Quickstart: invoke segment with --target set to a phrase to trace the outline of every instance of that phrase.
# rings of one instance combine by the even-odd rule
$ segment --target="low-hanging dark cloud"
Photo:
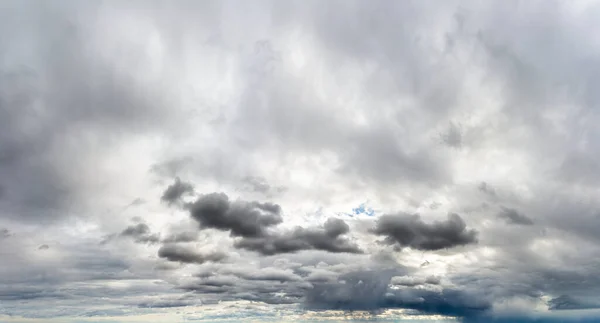
[[[395,270],[377,270],[375,271],[367,271],[351,272],[340,276],[336,282],[317,284],[312,288],[307,290],[303,305],[308,309],[317,310],[335,310],[380,312],[386,309],[397,308],[415,310],[422,313],[444,315],[459,317],[470,317],[482,315],[492,308],[489,301],[477,295],[458,289],[450,289],[432,290],[412,287],[390,288],[390,284],[392,277],[406,274]]]
[[[176,244],[164,244],[158,251],[158,256],[174,262],[189,263],[202,264],[206,262],[218,262],[223,260],[227,257],[225,254],[220,252],[202,253],[195,250],[191,248]]]
[[[268,229],[283,222],[280,205],[269,203],[263,203],[254,201],[250,202],[238,200],[239,201],[230,201],[227,195],[223,193],[210,193],[199,197],[196,201],[187,205],[191,216],[195,220],[199,223],[201,229],[211,228],[223,231],[229,231],[232,236],[252,238],[266,236]]]
[[[363,252],[357,245],[346,237],[343,236],[349,232],[349,227],[343,220],[334,218],[329,218],[321,228],[306,228],[298,227],[292,231],[273,233],[258,237],[246,237],[235,242],[234,247],[249,250],[257,252],[263,255],[271,255],[287,253],[292,253],[304,250],[320,250],[335,253],[354,253],[358,254]]]
[[[575,298],[568,295],[562,295],[552,299],[548,303],[548,310],[572,310],[591,309],[600,308],[600,303],[596,303],[588,301]]]
[[[400,247],[409,247],[419,250],[437,250],[477,243],[477,232],[473,229],[468,229],[463,219],[458,214],[450,213],[446,221],[436,221],[429,224],[422,221],[420,215],[416,214],[413,215],[400,213],[383,215],[377,220],[372,232],[377,235],[384,236],[383,243],[390,245],[397,245]]]

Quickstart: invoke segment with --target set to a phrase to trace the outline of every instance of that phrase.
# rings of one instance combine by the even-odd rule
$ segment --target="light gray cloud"
[[[518,225],[533,225],[534,223],[530,218],[520,213],[516,210],[511,208],[503,207],[502,207],[501,211],[498,213],[498,217],[510,223]]]
[[[173,233],[162,240],[163,243],[167,243],[186,242],[193,242],[197,240],[198,238],[198,233],[196,232],[187,231],[185,232]]]
[[[142,243],[158,243],[160,240],[160,235],[156,233],[152,233],[148,225],[144,223],[137,223],[139,224],[129,226],[120,233],[120,237],[131,237],[135,242]]]

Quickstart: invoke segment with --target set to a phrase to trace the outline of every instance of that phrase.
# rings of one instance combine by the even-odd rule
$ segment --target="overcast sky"
[[[0,322],[237,322],[255,319],[274,322],[376,319],[380,321],[553,322],[600,319],[600,36],[600,2],[568,0],[424,1],[40,1],[0,0]]]

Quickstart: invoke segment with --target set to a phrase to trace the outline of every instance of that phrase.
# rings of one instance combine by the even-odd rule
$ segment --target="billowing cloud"
[[[383,215],[377,219],[375,227],[372,231],[375,235],[385,236],[384,243],[391,245],[397,245],[401,247],[409,247],[419,250],[438,250],[476,243],[477,241],[477,232],[472,229],[467,229],[466,223],[458,214],[450,213],[446,221],[438,221],[428,224],[421,220],[420,215],[396,214]]]
[[[164,244],[158,251],[158,256],[166,259],[170,261],[186,263],[192,263],[201,264],[209,261],[212,262],[217,262],[223,260],[227,256],[224,254],[219,252],[215,252],[203,254],[191,248],[176,244]]]
[[[187,206],[193,219],[199,223],[201,228],[211,228],[224,231],[229,231],[232,236],[251,237],[257,237],[264,236],[268,228],[279,224],[283,222],[280,206],[276,204],[255,202],[235,201],[231,202],[226,194],[222,193],[211,193],[199,197],[195,202],[191,203]]]
[[[161,200],[169,204],[175,203],[181,199],[184,195],[189,193],[193,193],[194,189],[193,185],[190,183],[180,181],[182,180],[177,176],[174,183],[167,187],[162,196],[161,195]]]
[[[144,243],[158,243],[160,240],[160,234],[152,233],[148,225],[144,223],[137,223],[139,224],[129,226],[120,233],[120,237],[131,237],[135,242]]]
[[[396,273],[392,270],[385,271],[371,271],[353,272],[340,276],[339,281],[332,283],[318,284],[308,291],[305,306],[311,309],[323,310],[327,309],[344,310],[382,311],[387,308],[398,308],[418,310],[422,312],[463,317],[468,317],[482,315],[491,308],[490,302],[476,295],[464,291],[450,289],[432,290],[407,287],[399,289],[393,289],[389,287],[391,278]]]
[[[325,223],[322,228],[306,228],[300,227],[288,232],[271,233],[260,237],[250,237],[244,238],[235,242],[234,246],[238,248],[254,251],[264,255],[271,255],[296,252],[304,250],[321,250],[336,253],[362,253],[363,251],[354,243],[347,238],[342,236],[349,232],[349,226],[341,219],[330,218]]]

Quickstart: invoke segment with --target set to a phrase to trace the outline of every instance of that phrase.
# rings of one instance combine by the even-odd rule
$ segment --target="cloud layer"
[[[413,1],[272,1],[84,2],[67,0],[50,3],[10,0],[2,4],[0,24],[0,316],[0,321],[31,320],[90,321],[101,315],[113,320],[171,321],[225,319],[241,321],[247,318],[305,320],[328,318],[376,316],[378,320],[458,318],[466,322],[593,320],[599,318],[600,220],[598,123],[600,46],[594,35],[600,20],[600,5],[594,1]]]

